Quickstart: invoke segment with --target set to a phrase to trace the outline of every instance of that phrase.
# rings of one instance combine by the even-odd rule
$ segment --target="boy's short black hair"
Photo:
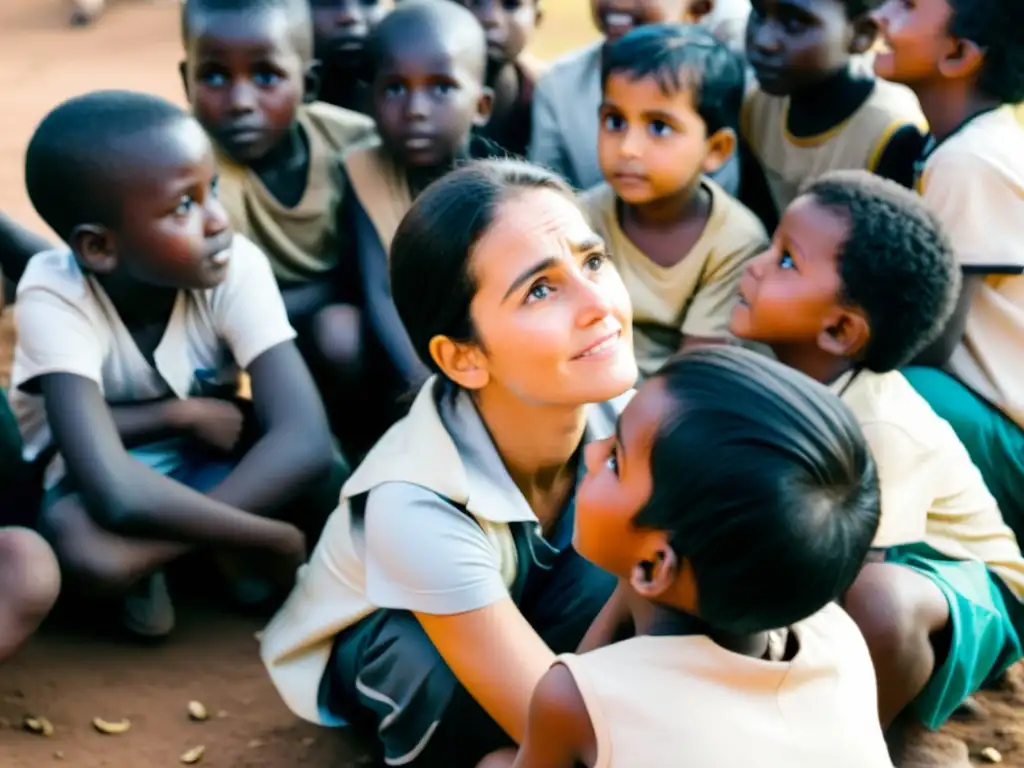
[[[843,6],[848,20],[852,21],[865,16],[883,4],[884,0],[841,0]]]
[[[487,60],[486,37],[475,15],[465,5],[447,0],[401,0],[378,24],[371,33],[367,42],[368,63],[372,71],[377,70],[390,50],[390,38],[411,28],[422,30],[433,28],[443,32],[453,40],[457,39],[479,49],[476,53],[482,78],[486,74]]]
[[[36,129],[27,148],[25,162],[26,187],[33,206],[42,219],[65,241],[76,226],[87,223],[117,224],[120,208],[116,187],[132,169],[131,163],[124,162],[126,155],[133,151],[130,142],[140,135],[190,117],[181,108],[159,97],[135,92],[111,90],[94,92],[67,100],[49,112]]]
[[[230,12],[242,15],[250,15],[277,11],[286,13],[293,22],[293,28],[300,32],[297,41],[300,53],[307,58],[312,57],[313,39],[312,11],[308,0],[181,0],[181,33],[184,46],[187,51],[195,29],[200,26],[198,22],[205,13],[217,13]]]
[[[846,592],[863,566],[879,524],[881,508],[877,469],[856,417],[829,389],[795,370],[745,349],[721,346],[685,352],[670,360],[654,377],[662,380],[675,409],[661,424],[650,453],[652,496],[633,521],[638,527],[668,532],[672,549],[691,564],[696,583],[699,616],[714,628],[743,635],[786,626],[809,617]]]
[[[601,74],[602,89],[612,74],[624,74],[635,80],[653,77],[664,93],[671,94],[685,88],[693,94],[696,110],[704,121],[709,135],[724,128],[737,130],[744,92],[746,76],[744,64],[740,56],[706,30],[695,25],[675,24],[651,24],[634,29],[610,45],[604,55]]]
[[[952,12],[948,27],[949,34],[955,37],[970,40],[983,49],[984,60],[978,79],[978,87],[980,91],[1004,104],[1016,104],[1024,101],[1024,4],[1018,0],[948,0]]]
[[[942,332],[958,301],[961,276],[953,248],[939,221],[919,196],[893,182],[863,171],[841,171],[827,174],[805,186],[801,194],[811,196],[820,205],[835,211],[848,222],[849,232],[837,256],[844,300],[859,307],[866,313],[870,328],[870,339],[864,353],[863,365],[872,371],[887,372],[907,364]]]

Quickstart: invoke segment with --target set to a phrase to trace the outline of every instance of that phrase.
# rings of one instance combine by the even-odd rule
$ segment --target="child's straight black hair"
[[[661,426],[651,450],[652,494],[635,519],[636,526],[668,532],[675,553],[690,563],[696,580],[699,618],[720,631],[748,634],[787,626],[810,616],[846,592],[861,569],[880,522],[880,498],[876,468],[857,419],[834,393],[800,372],[746,350],[722,346],[682,353],[657,372],[676,408]]]
[[[668,94],[687,89],[693,95],[694,107],[705,123],[708,135],[724,128],[737,130],[745,85],[745,67],[740,57],[708,31],[694,25],[674,24],[654,24],[643,26],[630,32],[609,46],[604,57],[601,76],[603,88],[611,74],[624,74],[635,80],[654,78],[664,93]]]

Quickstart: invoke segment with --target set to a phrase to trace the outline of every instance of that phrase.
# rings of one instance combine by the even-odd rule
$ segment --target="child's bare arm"
[[[365,300],[365,308],[372,328],[404,381],[410,389],[418,385],[429,375],[429,371],[419,358],[405,329],[392,298],[387,254],[383,248],[368,216],[362,209],[357,207],[353,214],[358,244],[358,263]]]
[[[273,513],[300,495],[304,489],[330,473],[333,448],[323,404],[309,371],[293,341],[276,344],[258,356],[247,368],[251,379],[253,403],[262,436],[225,480],[209,493],[210,498],[260,515]]]
[[[332,303],[335,297],[335,289],[332,281],[328,279],[321,279],[298,285],[281,287],[281,293],[289,320],[294,326],[313,316],[316,312]]]
[[[83,376],[67,373],[55,373],[42,376],[38,379],[55,441],[90,513],[105,527],[117,533],[193,543],[268,550],[299,557],[304,545],[301,533],[291,525],[253,515],[206,496],[163,476],[131,458],[125,449],[110,411],[97,384]]]
[[[207,398],[180,399],[170,398],[163,400],[111,407],[110,411],[122,442],[127,449],[172,437],[186,436],[195,438],[226,451],[231,450],[241,433],[243,417],[238,407],[231,402]],[[234,440],[229,434],[224,434],[223,439],[211,440],[211,434],[218,433],[233,433]]]
[[[582,696],[570,671],[564,665],[556,663],[546,672],[532,695],[526,733],[513,768],[572,768],[581,763],[591,766],[595,763],[597,750],[596,735]]]

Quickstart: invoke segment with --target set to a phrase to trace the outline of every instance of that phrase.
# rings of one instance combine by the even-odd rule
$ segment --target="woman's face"
[[[638,374],[632,347],[631,307],[626,289],[607,255],[605,245],[587,224],[578,207],[564,195],[552,190],[524,190],[502,203],[490,228],[478,242],[469,265],[478,289],[470,307],[487,370],[487,386],[500,386],[521,400],[546,405],[578,405],[611,399],[632,387]]]

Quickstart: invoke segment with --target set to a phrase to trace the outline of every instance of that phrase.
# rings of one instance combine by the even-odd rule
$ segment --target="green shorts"
[[[932,730],[940,727],[966,698],[1000,675],[1023,655],[1021,639],[1024,628],[1024,607],[1000,578],[990,571],[983,562],[950,560],[924,543],[896,546],[887,551],[886,561],[910,568],[930,579],[944,593],[950,612],[950,645],[947,657],[935,671],[925,688],[911,705],[924,725]]]

